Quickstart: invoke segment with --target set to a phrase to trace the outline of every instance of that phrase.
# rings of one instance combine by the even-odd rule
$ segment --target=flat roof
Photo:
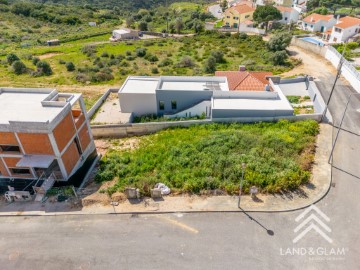
[[[119,93],[154,93],[158,90],[190,91],[229,91],[226,77],[219,77],[193,76],[195,77],[187,76],[163,76],[159,77],[137,76],[129,76],[121,88],[120,87]]]
[[[251,99],[239,98],[227,99],[213,98],[213,109],[236,110],[261,110],[265,111],[270,110],[289,110],[293,109],[289,103],[283,100],[279,99]]]
[[[0,88],[0,124],[9,124],[9,121],[26,122],[51,122],[58,115],[59,115],[64,108],[66,104],[62,106],[59,102],[54,101],[54,106],[44,106],[41,102],[49,98],[50,94],[57,95],[57,91],[53,89],[27,89],[5,88]],[[79,96],[82,94],[69,94],[69,96]],[[73,98],[70,103],[72,104],[78,99]]]
[[[211,82],[205,80],[203,81],[166,81],[162,82],[159,88],[159,90],[180,90],[199,91],[203,90],[220,91],[224,91],[228,90],[227,87],[227,83]]]
[[[119,93],[139,93],[148,94],[155,93],[159,82],[160,77],[144,77],[146,76],[140,77],[142,76],[136,77],[132,77],[132,76],[127,79],[119,91]]]

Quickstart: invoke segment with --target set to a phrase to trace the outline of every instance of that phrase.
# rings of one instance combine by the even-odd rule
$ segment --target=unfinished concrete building
[[[83,99],[81,94],[58,93],[55,89],[34,89],[0,88],[0,189],[7,190],[7,186],[15,187],[16,190],[30,189],[43,186],[43,189],[48,189],[57,181],[67,181],[81,168],[88,159],[96,156],[96,152]]]

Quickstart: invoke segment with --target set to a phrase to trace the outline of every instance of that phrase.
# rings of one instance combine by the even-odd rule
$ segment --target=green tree
[[[280,33],[273,35],[270,39],[267,45],[268,45],[268,48],[273,51],[282,51],[286,49],[290,44],[292,37],[289,33]]]
[[[220,5],[221,8],[223,12],[227,9],[228,5],[228,4],[227,0],[223,0]]]
[[[11,53],[7,55],[6,59],[8,63],[9,64],[11,65],[12,63],[18,60],[20,60],[18,56],[16,54],[12,53]]]
[[[204,24],[199,20],[194,20],[193,26],[194,32],[198,34],[199,33],[203,31],[204,29]]]
[[[147,31],[148,29],[148,25],[145,21],[141,21],[138,26],[138,29],[141,31]]]
[[[180,34],[182,29],[183,29],[184,25],[182,20],[179,16],[178,18],[176,18],[174,26],[175,28],[176,33],[179,34]]]
[[[134,21],[133,17],[130,17],[126,18],[125,24],[126,22],[126,27],[131,28],[129,27],[133,27],[132,26],[134,22]]]
[[[24,63],[19,60],[12,62],[12,69],[15,74],[18,75],[25,73],[27,70],[27,69]]]
[[[270,59],[273,64],[276,65],[281,65],[285,64],[285,62],[288,57],[287,53],[284,49],[283,51],[277,51],[271,55]]]
[[[74,71],[75,69],[75,65],[71,62],[67,62],[65,66],[68,72],[69,71]]]
[[[204,71],[207,73],[214,73],[216,70],[216,59],[212,56],[210,56],[206,61],[204,67]]]
[[[214,51],[212,51],[211,54],[211,56],[215,59],[216,63],[220,63],[225,62],[224,55],[224,53],[222,51],[218,50]]]
[[[282,15],[278,9],[273,6],[269,5],[264,5],[266,6],[258,6],[253,14],[253,20],[259,23],[265,23],[265,29],[267,32],[268,26],[269,21],[280,20],[282,19]]]

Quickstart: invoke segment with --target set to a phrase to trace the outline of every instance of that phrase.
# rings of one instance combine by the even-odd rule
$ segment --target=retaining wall
[[[306,41],[299,39],[303,37],[308,37],[304,35],[304,36],[293,37],[291,43],[291,45],[293,45],[301,48],[305,50],[310,51],[316,54],[318,54],[324,57],[326,53],[327,49],[327,46],[320,46]],[[309,37],[311,37],[311,36],[307,36]]]
[[[343,63],[341,71],[341,76],[342,74],[345,78],[351,85],[356,91],[360,93],[360,75],[359,71],[355,69],[356,68],[350,64],[347,60],[343,59]],[[326,50],[325,58],[330,61],[333,65],[334,67],[338,68],[340,60],[342,57],[340,53],[334,48],[333,47],[329,47],[327,51]]]
[[[93,106],[87,113],[89,119],[93,118],[92,117],[95,113],[101,106],[106,100],[110,94],[111,93],[116,93],[120,90],[118,89],[108,89],[97,101]]]

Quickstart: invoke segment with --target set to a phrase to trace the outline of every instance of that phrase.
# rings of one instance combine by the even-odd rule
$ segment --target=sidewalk
[[[17,215],[59,215],[82,214],[96,214],[155,213],[178,212],[227,212],[240,211],[238,207],[238,196],[213,196],[209,197],[201,196],[166,196],[161,200],[155,201],[151,199],[147,199],[139,201],[136,200],[132,202],[126,201],[117,206],[107,205],[93,205],[85,207],[64,202],[58,202],[54,203],[48,202],[42,204],[37,202],[3,204],[0,208],[0,216]],[[309,184],[300,188],[297,192],[269,195],[258,194],[256,201],[247,195],[241,197],[241,208],[245,211],[262,211],[266,212],[289,211],[305,207],[318,201],[325,196],[330,186],[331,178],[331,167],[327,162],[331,150],[332,142],[332,126],[325,124],[320,124],[320,133],[317,140],[317,150],[315,156],[315,163],[313,169],[313,175]]]

